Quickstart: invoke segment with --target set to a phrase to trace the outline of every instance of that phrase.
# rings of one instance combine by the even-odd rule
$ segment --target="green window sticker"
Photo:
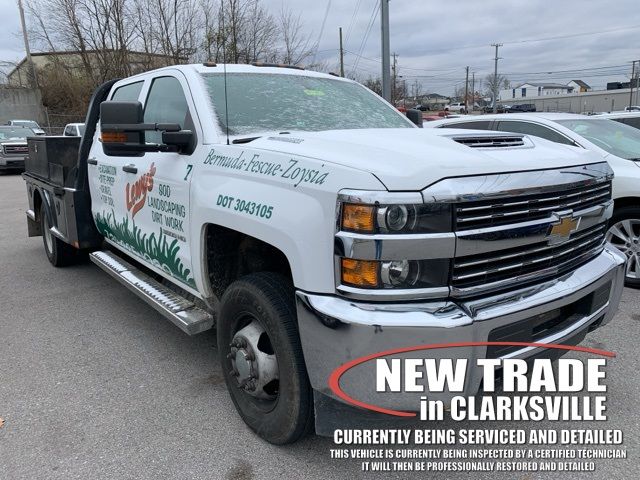
[[[324,96],[325,94],[323,91],[314,89],[305,89],[304,92],[306,95],[313,96]]]

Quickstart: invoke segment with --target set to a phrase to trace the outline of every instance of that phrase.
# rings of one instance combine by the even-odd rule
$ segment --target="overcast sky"
[[[465,65],[481,79],[493,70],[493,43],[501,43],[499,71],[505,73],[514,86],[523,81],[549,81],[565,83],[572,79],[582,79],[595,88],[604,88],[607,81],[623,81],[629,79],[632,59],[640,59],[640,5],[638,0],[619,0],[612,2],[601,0],[567,0],[556,2],[541,0],[390,0],[391,48],[398,56],[398,74],[410,84],[418,79],[424,91],[452,94],[455,87],[464,84]],[[380,16],[376,17],[368,36],[366,32],[378,0],[262,0],[265,6],[276,15],[283,4],[302,14],[306,30],[313,41],[320,37],[317,60],[326,60],[337,72],[338,27],[343,26],[346,53],[345,60],[347,73],[355,67],[363,75],[378,76],[380,71]],[[17,0],[0,0],[0,17],[3,21],[0,31],[0,61],[16,61],[24,56],[17,4]],[[320,33],[327,8],[328,12],[321,38]]]

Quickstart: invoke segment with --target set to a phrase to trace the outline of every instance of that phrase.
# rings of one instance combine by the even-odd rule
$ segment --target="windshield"
[[[398,111],[384,103],[380,98],[359,84],[346,81],[297,75],[281,74],[229,73],[227,77],[227,94],[229,133],[233,135],[242,135],[270,131],[286,131],[290,130],[317,131],[336,129],[393,128],[412,128],[412,124],[405,119]],[[226,130],[224,90],[224,76],[220,74],[202,74],[217,114],[221,129]]]
[[[583,137],[609,153],[625,159],[635,160],[640,159],[640,130],[621,123],[606,119],[586,119],[564,120],[558,120],[557,122]]]
[[[13,140],[17,139],[22,140],[29,136],[33,136],[36,134],[30,128],[18,127],[0,127],[0,140]]]
[[[38,124],[34,121],[13,121],[12,124],[18,126],[31,128],[31,129],[35,128],[39,129],[40,128]]]

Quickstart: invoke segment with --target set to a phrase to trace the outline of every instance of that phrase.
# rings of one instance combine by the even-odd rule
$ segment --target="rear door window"
[[[112,101],[118,101],[125,102],[138,101],[144,82],[142,81],[137,82],[121,86],[116,89],[111,98]]]

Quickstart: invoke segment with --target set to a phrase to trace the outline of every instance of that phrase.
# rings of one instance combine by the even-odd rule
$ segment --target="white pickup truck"
[[[464,392],[473,396],[481,388],[482,378],[471,362],[478,358],[532,358],[555,350],[518,345],[513,342],[578,343],[586,333],[610,321],[618,306],[624,279],[624,256],[605,243],[606,224],[612,213],[610,167],[597,155],[518,134],[421,129],[357,82],[319,73],[266,65],[215,65],[211,63],[164,68],[102,85],[91,98],[84,137],[31,137],[25,175],[30,208],[27,212],[29,236],[43,235],[46,254],[53,265],[62,266],[86,256],[190,335],[217,327],[218,356],[232,400],[247,425],[270,443],[292,443],[314,427],[321,435],[354,422],[360,411],[338,399],[328,380],[334,370],[349,361],[390,349],[449,342],[497,342],[486,345],[429,351],[434,358],[454,356],[471,359]],[[373,362],[366,362],[341,376],[340,386],[352,399],[386,408],[417,411],[416,393],[377,394]],[[429,395],[446,401],[450,392]]]

